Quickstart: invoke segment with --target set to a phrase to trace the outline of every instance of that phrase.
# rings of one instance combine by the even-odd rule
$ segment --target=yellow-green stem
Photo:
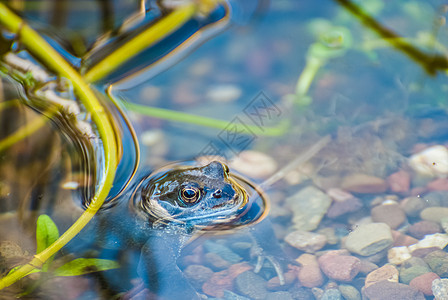
[[[118,48],[89,70],[86,73],[84,77],[87,82],[95,82],[102,79],[118,68],[143,50],[153,45],[179,28],[195,15],[198,8],[196,3],[190,3],[175,10],[165,17],[129,41],[121,47]]]
[[[12,284],[36,268],[40,268],[45,261],[59,250],[73,238],[91,219],[102,205],[110,190],[114,179],[117,162],[117,146],[112,126],[105,110],[81,75],[73,69],[71,65],[62,58],[57,51],[50,46],[41,36],[30,27],[22,21],[22,19],[9,10],[6,5],[0,2],[0,25],[17,35],[22,45],[33,55],[46,66],[60,76],[69,79],[72,83],[75,91],[80,100],[91,115],[92,119],[96,126],[103,144],[104,158],[104,177],[97,190],[89,206],[79,219],[55,242],[43,251],[35,255],[31,262],[23,266],[16,271],[0,279],[0,290]]]

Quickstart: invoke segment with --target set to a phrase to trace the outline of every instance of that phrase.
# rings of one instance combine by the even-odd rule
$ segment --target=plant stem
[[[160,108],[152,107],[126,102],[123,104],[127,109],[147,116],[178,122],[188,123],[203,126],[229,131],[234,129],[232,126],[228,126],[232,123],[230,121],[220,120],[212,118],[181,112]],[[276,127],[265,127],[261,128],[257,126],[250,125],[246,125],[254,134],[262,136],[279,136],[284,134],[288,128],[289,122],[288,120],[284,119]]]
[[[60,56],[58,52],[54,49],[36,32],[30,27],[22,21],[22,19],[9,10],[6,5],[0,2],[0,24],[12,33],[16,34],[21,43],[26,49],[46,66],[60,76],[65,77],[72,82],[75,92],[87,110],[91,115],[92,119],[96,126],[103,144],[104,158],[104,176],[89,206],[81,216],[59,239],[43,251],[35,255],[31,262],[25,265],[16,271],[0,279],[0,290],[12,284],[36,268],[40,268],[46,260],[52,256],[72,239],[92,218],[102,205],[112,186],[116,171],[117,161],[117,141],[113,131],[113,127],[105,109],[96,97],[94,93],[83,79],[80,74],[73,69],[71,65]]]

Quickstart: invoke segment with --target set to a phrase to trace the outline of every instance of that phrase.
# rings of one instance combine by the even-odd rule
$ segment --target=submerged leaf
[[[58,268],[54,272],[54,276],[76,276],[95,272],[108,270],[112,269],[119,268],[118,262],[111,260],[104,259],[86,258],[78,258],[67,263]]]
[[[54,242],[59,238],[59,233],[58,229],[56,225],[51,218],[47,215],[43,214],[44,215],[40,215],[37,221],[36,235],[36,239],[37,247],[36,252],[37,254],[41,252]]]

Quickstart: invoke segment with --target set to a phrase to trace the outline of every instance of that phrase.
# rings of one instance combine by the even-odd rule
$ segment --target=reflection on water
[[[151,231],[151,237],[126,251],[94,245],[90,249],[88,229],[62,253],[113,259],[120,262],[123,268],[72,278],[78,288],[60,280],[61,288],[51,290],[44,286],[38,291],[56,295],[62,290],[73,291],[75,297],[111,297],[121,292],[134,299],[154,296],[154,290],[167,295],[186,286],[209,298],[245,297],[249,299],[342,299],[393,299],[444,299],[447,277],[447,201],[448,153],[447,149],[446,48],[448,37],[444,20],[446,11],[435,1],[387,2],[372,0],[359,3],[363,14],[347,10],[348,1],[325,1],[323,5],[287,0],[273,2],[263,19],[244,28],[231,29],[207,43],[171,69],[132,89],[119,93],[127,101],[188,112],[232,122],[235,116],[244,116],[244,109],[261,90],[280,108],[283,117],[291,116],[291,124],[286,135],[275,137],[256,136],[247,148],[231,152],[226,146],[218,130],[146,117],[135,111],[129,112],[131,122],[137,129],[143,152],[140,170],[141,177],[167,161],[193,159],[211,142],[226,153],[231,168],[253,176],[254,181],[260,183],[316,145],[324,135],[332,139],[323,149],[314,151],[307,161],[283,174],[283,178],[266,190],[273,202],[268,220],[234,233],[202,235],[185,246],[177,263],[182,273],[175,266],[173,249],[179,249],[182,238],[166,230]],[[79,196],[60,184],[67,182],[79,182],[80,173],[96,175],[95,170],[84,171],[85,152],[73,144],[73,137],[60,131],[54,120],[2,153],[0,194],[2,211],[15,212],[23,218],[33,209],[46,208]],[[116,236],[147,226],[121,212],[118,204],[115,209],[105,210],[97,220],[115,220],[124,224],[104,223],[103,239],[122,241]],[[28,108],[13,105],[2,109],[1,132],[3,138],[40,115]],[[63,230],[80,206],[62,206],[59,211],[37,211],[51,214]],[[5,214],[2,219],[28,236],[34,231],[34,220],[22,226],[13,226],[16,216]],[[0,233],[2,240],[14,241],[33,254],[34,240],[18,240],[2,229]],[[437,76],[429,77],[410,57],[408,49],[423,55],[424,69]],[[351,35],[351,44],[334,55],[346,34],[328,36],[328,32],[343,32],[342,28]],[[5,82],[5,102],[18,97]],[[111,14],[94,29],[111,27]],[[139,265],[141,250],[148,259]],[[144,282],[152,281],[152,291],[145,288]],[[313,65],[315,73],[301,73]],[[397,34],[383,36],[384,29]],[[364,28],[358,19],[371,25]],[[123,137],[130,137],[123,126]],[[161,211],[167,209],[151,204]]]

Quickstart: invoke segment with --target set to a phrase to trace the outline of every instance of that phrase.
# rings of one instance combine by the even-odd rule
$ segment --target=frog
[[[239,175],[230,172],[227,164],[215,160],[204,165],[179,163],[165,167],[144,176],[133,185],[130,192],[116,200],[115,204],[99,212],[83,234],[102,248],[100,257],[121,260],[125,257],[131,263],[108,277],[110,287],[115,288],[123,284],[123,277],[132,274],[142,280],[144,287],[162,299],[201,299],[200,295],[193,287],[178,266],[177,261],[183,248],[196,236],[208,232],[249,228],[256,223],[263,224],[269,207],[266,197],[259,191],[255,191],[255,196],[250,194],[250,182]],[[267,257],[282,276],[281,265],[272,257],[285,255],[278,244],[271,242],[275,240],[271,226],[262,226],[251,233],[258,233],[254,249],[259,251],[258,258]],[[264,255],[264,251],[268,251],[274,255]],[[82,244],[75,240],[74,244]]]

